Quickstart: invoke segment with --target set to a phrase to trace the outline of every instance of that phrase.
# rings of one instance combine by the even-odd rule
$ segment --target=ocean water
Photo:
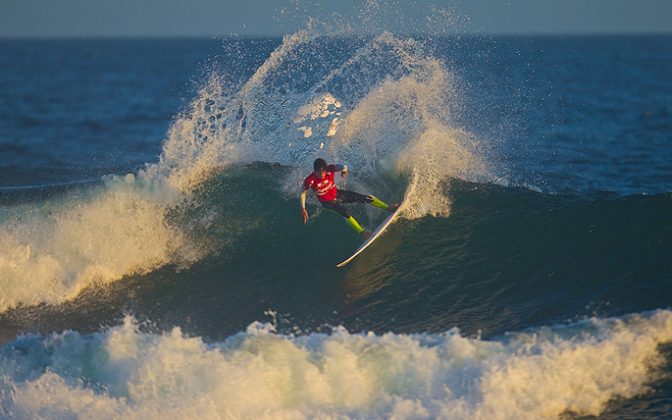
[[[312,27],[281,38],[29,40],[0,40],[0,418],[378,418],[415,419],[665,418],[672,415],[672,36],[412,37],[386,32],[364,36],[324,33]],[[297,194],[316,157],[349,164],[351,174],[338,185],[403,203],[402,214],[381,239],[344,269],[334,267],[357,247],[359,239],[337,216],[320,208],[310,195],[308,225],[302,225]],[[373,227],[385,217],[379,210],[355,205],[353,212],[363,225]]]

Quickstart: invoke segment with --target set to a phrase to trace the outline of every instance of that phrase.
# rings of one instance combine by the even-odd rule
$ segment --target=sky
[[[305,26],[310,17],[326,24],[348,25],[355,30],[379,30],[440,33],[502,34],[559,34],[672,33],[672,0],[410,0],[371,0],[365,1],[343,0],[107,0],[0,0],[0,38],[101,37],[199,37],[224,36],[233,34],[265,36],[292,33]]]

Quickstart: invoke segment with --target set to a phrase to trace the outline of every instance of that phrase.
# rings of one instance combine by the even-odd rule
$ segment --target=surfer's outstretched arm
[[[307,191],[303,190],[300,196],[301,207],[301,211],[303,219],[304,224],[306,224],[308,219],[308,213],[306,207],[306,199]]]

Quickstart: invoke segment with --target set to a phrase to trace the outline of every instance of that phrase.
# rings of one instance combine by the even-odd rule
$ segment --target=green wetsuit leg
[[[369,204],[370,204],[375,207],[387,210],[389,206],[384,202],[377,198],[373,196],[369,196],[373,199]]]
[[[342,206],[340,200],[334,200],[321,203],[324,207],[335,212],[343,217],[348,225],[353,229],[360,235],[364,229],[361,227],[354,217],[352,217],[351,212],[346,208]]]
[[[354,217],[350,216],[349,218],[345,219],[347,224],[352,228],[359,234],[361,234],[364,229],[361,227]]]

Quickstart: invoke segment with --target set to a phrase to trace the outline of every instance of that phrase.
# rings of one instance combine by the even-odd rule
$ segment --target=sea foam
[[[314,333],[298,337],[278,334],[270,324],[254,323],[245,331],[218,343],[207,343],[197,337],[188,337],[178,328],[160,335],[141,332],[135,319],[126,317],[124,324],[96,334],[84,335],[70,331],[47,336],[27,335],[0,348],[0,415],[13,418],[128,418],[132,419],[187,418],[340,418],[372,418],[531,419],[554,418],[568,411],[589,415],[598,415],[612,398],[630,398],[647,391],[647,382],[655,378],[663,361],[658,346],[672,339],[672,311],[661,310],[611,319],[590,319],[576,323],[537,328],[489,340],[461,336],[456,329],[440,334],[352,334],[340,326],[328,334]]]

